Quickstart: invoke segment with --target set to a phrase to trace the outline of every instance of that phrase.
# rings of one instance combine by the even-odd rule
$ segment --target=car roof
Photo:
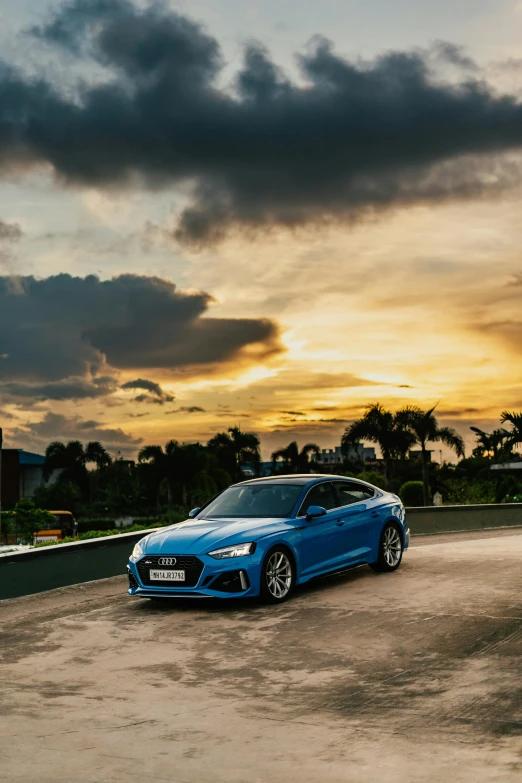
[[[333,480],[346,479],[346,477],[329,474],[287,474],[283,475],[278,475],[246,480],[238,483],[237,485],[265,483],[274,484],[297,484],[304,485],[327,479]]]

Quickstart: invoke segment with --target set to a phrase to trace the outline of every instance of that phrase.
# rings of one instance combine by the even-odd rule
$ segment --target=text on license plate
[[[185,581],[185,571],[181,570],[155,570],[151,569],[149,573],[149,577],[151,581]]]

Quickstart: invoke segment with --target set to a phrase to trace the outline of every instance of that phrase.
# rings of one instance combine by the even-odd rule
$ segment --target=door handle
[[[345,520],[341,520],[336,523],[336,526],[340,526],[339,527],[344,525],[345,524]]]
[[[374,517],[378,517],[380,514],[381,513],[377,510],[375,510],[371,512],[371,516]]]

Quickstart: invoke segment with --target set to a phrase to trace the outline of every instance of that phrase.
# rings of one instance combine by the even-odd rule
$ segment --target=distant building
[[[341,466],[345,460],[356,462],[361,462],[374,461],[376,457],[375,447],[366,447],[361,444],[357,444],[352,447],[343,455],[340,445],[332,449],[322,449],[316,463],[318,467],[323,465],[328,466]]]
[[[504,471],[517,470],[522,470],[522,461],[515,462],[510,462],[495,464],[490,465],[491,470],[500,470]]]
[[[342,468],[345,461],[347,460],[355,462],[370,462],[376,460],[376,453],[374,447],[364,447],[361,443],[349,449],[347,456],[343,455],[340,446],[329,449],[322,449],[317,457],[312,455],[309,465],[309,471],[311,474],[324,472],[328,473],[338,468]],[[258,476],[263,477],[274,475],[274,465],[272,461],[260,462]],[[280,462],[277,466],[276,473],[284,471],[283,466]],[[246,478],[245,470],[242,470],[243,476]]]
[[[43,470],[45,460],[44,456],[18,449],[2,449],[1,456],[1,497],[2,507],[12,508],[21,498],[32,497],[36,488],[44,483]]]

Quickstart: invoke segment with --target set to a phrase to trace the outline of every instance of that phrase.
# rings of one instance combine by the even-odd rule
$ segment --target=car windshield
[[[235,517],[254,518],[259,517],[284,518],[290,515],[302,490],[302,486],[285,484],[263,484],[265,483],[231,487],[226,490],[213,501],[199,514],[197,518],[222,518]]]

